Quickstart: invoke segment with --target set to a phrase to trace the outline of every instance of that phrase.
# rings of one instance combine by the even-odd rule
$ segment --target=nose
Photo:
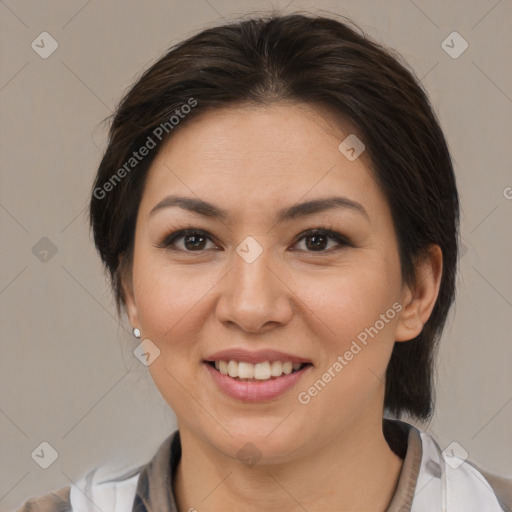
[[[222,281],[221,295],[218,302],[216,311],[218,319],[223,323],[231,326],[235,325],[244,331],[252,333],[263,333],[287,324],[292,318],[294,309],[293,302],[293,293],[286,282],[286,277],[265,250],[254,261],[246,260],[237,253],[233,257],[233,266],[226,276]]]

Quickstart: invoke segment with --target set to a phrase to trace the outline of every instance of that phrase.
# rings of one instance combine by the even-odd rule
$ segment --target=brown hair
[[[112,119],[107,147],[98,169],[90,202],[90,220],[96,246],[110,277],[119,314],[124,301],[122,286],[123,269],[131,269],[136,218],[148,170],[161,145],[190,119],[209,109],[244,103],[261,104],[284,101],[322,104],[351,123],[361,136],[372,163],[375,177],[389,203],[397,235],[403,280],[409,284],[415,283],[414,262],[431,244],[439,244],[443,255],[443,271],[438,298],[431,315],[416,339],[395,344],[386,374],[385,408],[399,418],[404,411],[419,419],[429,419],[433,409],[433,364],[438,341],[454,298],[458,251],[459,203],[454,173],[447,144],[426,94],[416,78],[399,57],[340,21],[325,17],[296,14],[282,16],[273,14],[266,17],[251,18],[205,30],[173,47],[141,76],[121,101]],[[150,138],[154,147],[141,160],[131,160],[134,151],[149,143]]]

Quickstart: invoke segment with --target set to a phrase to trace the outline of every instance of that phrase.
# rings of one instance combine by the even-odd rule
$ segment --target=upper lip
[[[265,349],[254,351],[250,351],[240,348],[234,348],[232,349],[227,349],[213,353],[205,358],[205,361],[227,361],[232,360],[252,363],[254,364],[267,361],[271,362],[276,361],[298,363],[312,363],[309,359],[275,350],[269,349]]]

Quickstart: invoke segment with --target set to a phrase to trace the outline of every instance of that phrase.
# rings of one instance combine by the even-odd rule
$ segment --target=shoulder
[[[70,499],[70,486],[66,486],[46,494],[39,496],[30,498],[23,502],[14,512],[71,512],[72,510]]]
[[[72,512],[96,512],[99,510],[111,512],[122,512],[131,511],[136,493],[141,466],[124,469],[103,466],[95,469],[90,472],[75,485],[71,486],[70,493],[70,502]]]
[[[126,471],[121,471],[108,467],[98,467],[88,473],[73,485],[64,487],[43,495],[32,497],[23,502],[14,512],[95,512],[99,510],[111,512],[125,512],[131,510],[135,496],[138,479],[140,472],[140,467],[132,468]]]
[[[145,464],[139,465],[123,462],[114,462],[94,468],[72,485],[57,490],[41,496],[30,498],[21,504],[14,512],[96,512],[100,510],[104,512],[126,512],[132,510],[139,485],[139,480],[144,471],[147,478],[148,471],[153,475],[150,479],[151,489],[156,489],[156,493],[154,497],[160,495],[155,485],[155,477],[163,479],[159,487],[164,488],[166,484],[165,476],[170,466],[170,461],[175,465],[179,459],[181,449],[179,431],[176,430],[163,441],[151,460]],[[144,480],[141,492],[147,492],[148,481]]]
[[[420,434],[422,443],[422,459],[418,483],[424,480],[423,484],[430,488],[432,495],[438,495],[447,511],[456,510],[477,511],[481,510],[501,512],[512,512],[512,479],[496,475],[481,468],[467,458],[467,454],[458,443],[452,443],[443,450],[431,434],[421,430]]]
[[[469,464],[485,479],[496,496],[502,507],[506,512],[512,512],[512,478],[507,478],[490,472],[478,466],[472,462],[468,461]]]

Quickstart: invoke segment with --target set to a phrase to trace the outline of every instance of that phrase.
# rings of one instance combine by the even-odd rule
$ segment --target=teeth
[[[227,375],[228,373],[228,363],[225,361],[219,361],[219,370],[223,375]]]
[[[233,378],[245,379],[268,380],[273,377],[279,377],[283,374],[287,375],[301,368],[301,363],[274,361],[271,363],[267,361],[254,364],[248,362],[229,360],[231,361],[215,361],[215,368],[224,375],[228,375]]]
[[[289,362],[286,362],[282,364],[282,366],[283,372],[288,375],[289,374],[291,374],[293,370],[293,363]]]
[[[254,378],[258,380],[265,380],[270,379],[271,375],[271,370],[270,365],[268,361],[265,362],[254,364]]]
[[[230,360],[228,363],[228,375],[231,377],[238,377],[238,364],[236,361]]]
[[[254,378],[254,375],[255,365],[250,363],[244,362],[239,362],[238,365],[238,377],[242,379],[250,379]]]
[[[273,361],[271,365],[271,375],[274,377],[280,377],[283,371],[282,363],[279,361]]]

